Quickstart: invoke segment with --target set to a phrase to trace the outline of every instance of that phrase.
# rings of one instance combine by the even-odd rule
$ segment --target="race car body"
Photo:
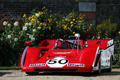
[[[68,39],[62,40],[64,39],[49,40],[45,40],[41,41],[41,44],[39,48],[31,47],[27,46],[24,51],[22,55],[21,56],[20,62],[19,66],[21,67],[21,71],[24,72],[25,72],[28,74],[42,72],[96,72],[100,73],[102,69],[106,69],[109,71],[111,71],[112,67],[113,56],[114,54],[114,49],[113,40],[111,39],[88,39],[85,41],[82,40],[77,37],[75,38],[77,39]],[[84,42],[85,44],[82,43]]]

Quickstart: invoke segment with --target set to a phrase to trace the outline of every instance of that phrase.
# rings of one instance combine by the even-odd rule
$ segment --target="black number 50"
[[[48,64],[54,64],[59,63],[60,64],[64,64],[68,63],[68,60],[66,59],[56,60],[58,59],[52,59],[48,61]]]

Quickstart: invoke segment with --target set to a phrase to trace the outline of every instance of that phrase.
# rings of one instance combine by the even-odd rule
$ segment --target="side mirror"
[[[25,44],[26,45],[31,45],[31,42],[30,41],[26,41]]]

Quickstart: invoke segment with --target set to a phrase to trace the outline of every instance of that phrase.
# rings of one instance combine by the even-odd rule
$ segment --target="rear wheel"
[[[105,71],[110,72],[112,71],[112,56],[110,59],[110,68]]]
[[[36,75],[40,72],[26,72],[27,75]]]

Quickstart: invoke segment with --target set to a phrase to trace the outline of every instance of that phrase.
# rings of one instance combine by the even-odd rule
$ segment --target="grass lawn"
[[[5,66],[0,66],[0,70],[10,70],[14,69],[12,70],[16,69],[17,70],[22,68],[18,66],[9,66],[11,67]]]
[[[120,68],[120,65],[113,65],[112,68]]]

